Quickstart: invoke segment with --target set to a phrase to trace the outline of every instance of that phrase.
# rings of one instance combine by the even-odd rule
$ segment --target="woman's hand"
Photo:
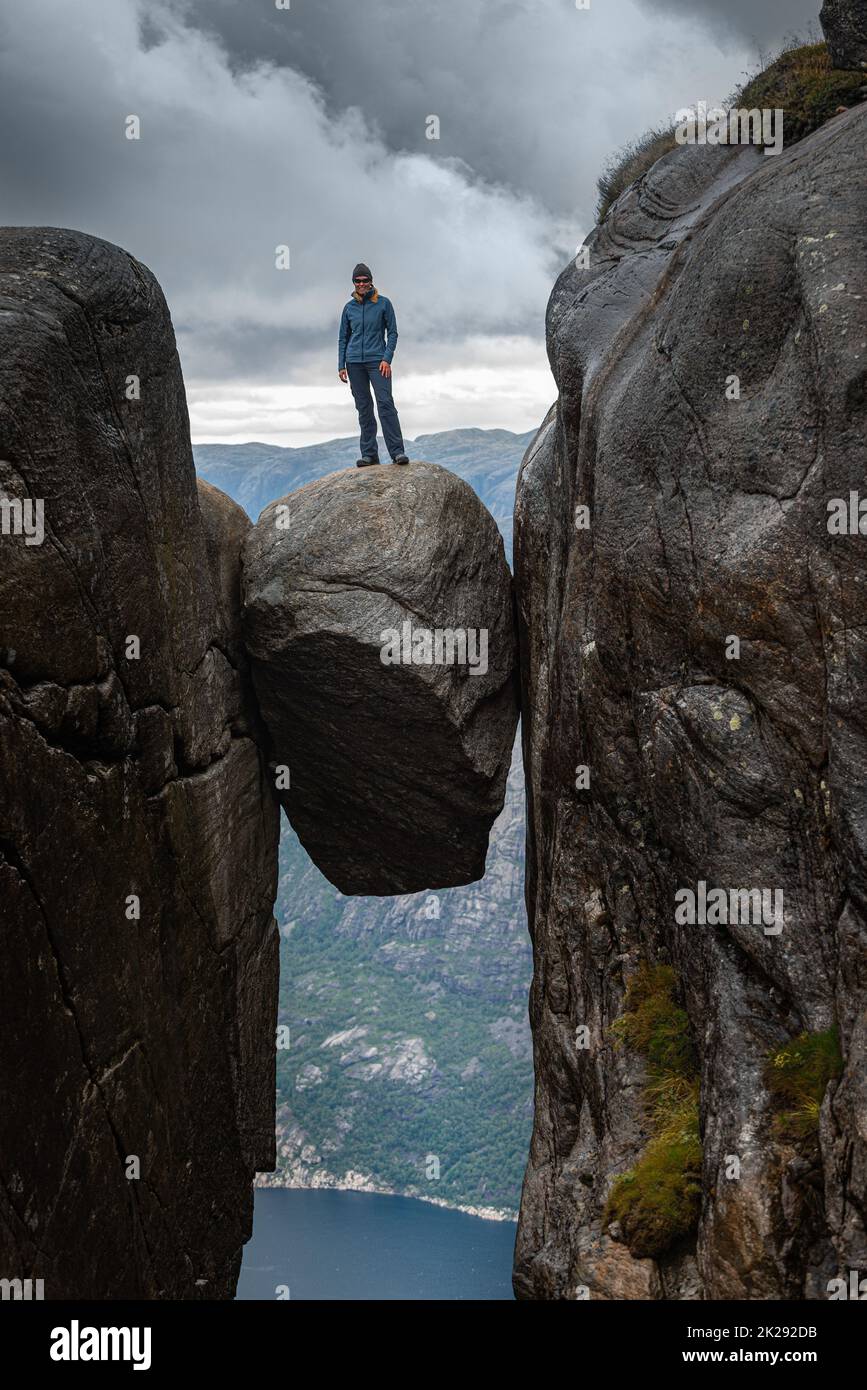
[[[382,360],[379,367],[380,372],[385,378],[389,378],[393,372],[391,366],[387,361]]]

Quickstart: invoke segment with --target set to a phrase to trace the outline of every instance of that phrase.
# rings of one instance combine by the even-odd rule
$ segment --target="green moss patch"
[[[670,966],[644,964],[635,974],[627,987],[626,1010],[611,1028],[617,1046],[628,1046],[644,1057],[649,1075],[645,1095],[653,1135],[634,1168],[616,1178],[605,1208],[604,1221],[618,1221],[631,1254],[639,1258],[660,1256],[677,1239],[694,1231],[700,1211],[702,1151],[699,1123],[699,1075],[686,1012],[676,1001],[677,978]]]
[[[826,43],[802,45],[794,43],[765,68],[736,90],[725,105],[730,109],[782,110],[784,114],[784,138],[787,146],[805,137],[837,114],[840,107],[850,108],[863,100],[862,93],[867,85],[867,75],[863,70],[833,69]],[[643,136],[628,143],[608,160],[597,182],[598,200],[596,212],[597,222],[602,222],[619,196],[664,155],[677,147],[674,122],[650,130]]]
[[[700,1211],[702,1151],[698,1122],[697,1092],[665,1129],[651,1140],[635,1167],[617,1179],[608,1200],[605,1220],[618,1220],[631,1253],[638,1258],[659,1256],[678,1238],[689,1234],[695,1229]]]
[[[795,1141],[818,1131],[820,1107],[829,1081],[840,1076],[843,1064],[837,1029],[832,1028],[820,1033],[803,1033],[785,1046],[770,1053],[765,1066],[765,1084],[778,1103],[779,1110],[773,1123],[778,1137]]]
[[[732,95],[728,104],[730,108],[753,109],[782,109],[784,113],[784,133],[786,145],[796,142],[817,129],[836,114],[840,106],[851,107],[862,101],[861,92],[867,85],[867,74],[859,70],[833,69],[826,44],[819,43],[791,48],[784,52],[766,69],[752,78]]]
[[[690,1078],[696,1075],[696,1061],[690,1036],[686,1011],[677,1004],[675,997],[677,982],[674,970],[668,966],[643,964],[628,983],[624,1013],[612,1024],[611,1032],[617,1044],[628,1046],[645,1057],[652,1080],[658,1081],[668,1076]]]
[[[663,156],[676,147],[674,124],[650,130],[641,137],[629,142],[609,158],[597,181],[598,201],[596,211],[597,222],[602,223],[613,205],[625,190],[645,173]]]

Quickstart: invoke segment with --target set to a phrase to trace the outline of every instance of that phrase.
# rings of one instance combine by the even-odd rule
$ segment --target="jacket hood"
[[[369,302],[374,303],[378,302],[378,289],[373,285],[369,298]],[[362,302],[362,296],[354,289],[352,293],[352,298],[358,302]]]

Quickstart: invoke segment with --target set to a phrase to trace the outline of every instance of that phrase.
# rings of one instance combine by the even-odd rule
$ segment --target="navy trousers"
[[[372,384],[385,443],[391,459],[405,452],[398,414],[392,398],[391,379],[382,375],[379,369],[381,358],[375,361],[351,362],[346,363],[351,388],[358,414],[361,432],[360,444],[361,458],[378,458],[376,419],[370,389]]]

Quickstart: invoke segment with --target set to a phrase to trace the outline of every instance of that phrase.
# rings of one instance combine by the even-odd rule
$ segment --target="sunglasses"
[[[359,285],[370,284],[371,282],[369,278],[364,277],[358,278],[353,281],[354,284]]]

